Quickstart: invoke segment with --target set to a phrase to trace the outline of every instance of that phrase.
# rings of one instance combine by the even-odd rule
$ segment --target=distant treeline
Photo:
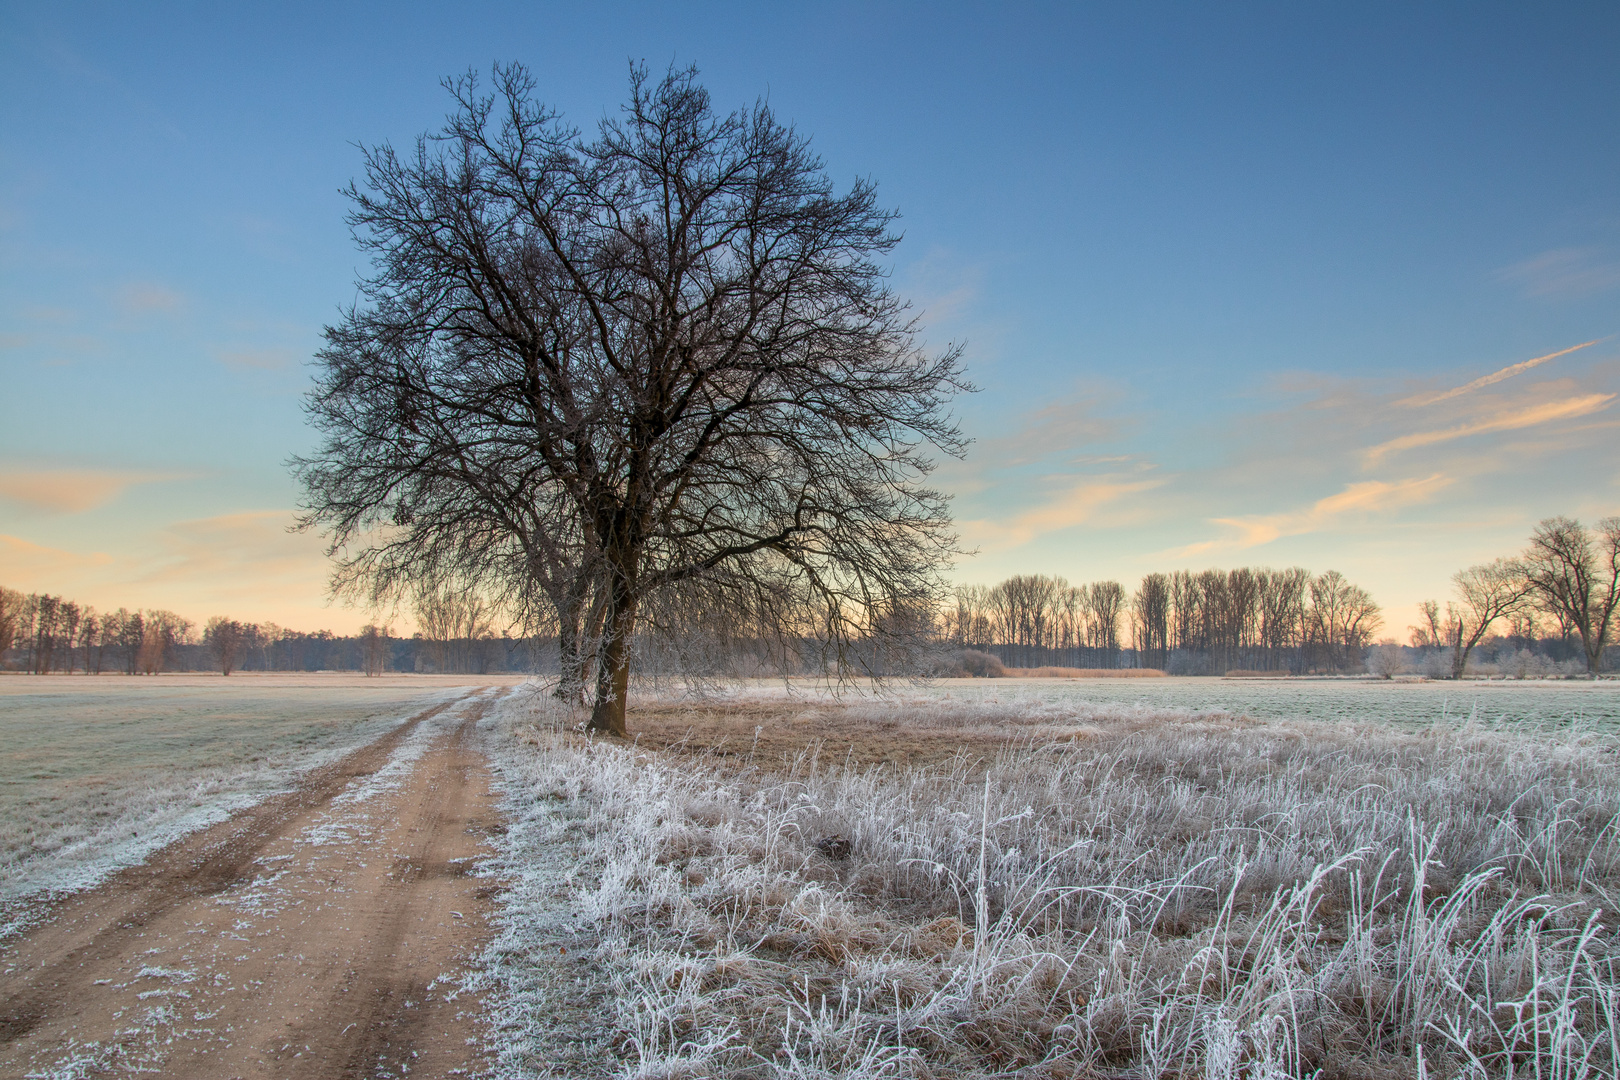
[[[1010,667],[1155,668],[1178,674],[1220,674],[1233,669],[1339,672],[1363,670],[1363,653],[1383,623],[1378,606],[1366,591],[1332,570],[1317,576],[1303,569],[1242,568],[1147,574],[1133,594],[1115,580],[1075,586],[1059,577],[1020,574],[994,586],[961,586],[943,619],[942,636],[953,645],[988,652]]]
[[[1017,575],[993,586],[960,586],[941,610],[914,611],[907,616],[925,650],[891,659],[877,647],[858,657],[858,670],[888,674],[972,670],[961,658],[973,652],[1011,669],[1158,669],[1174,675],[1220,675],[1230,672],[1419,674],[1433,677],[1597,675],[1609,667],[1620,618],[1620,518],[1604,518],[1590,528],[1562,516],[1541,521],[1522,554],[1467,568],[1452,577],[1454,600],[1420,604],[1422,625],[1409,628],[1409,646],[1376,636],[1384,622],[1369,592],[1332,570],[1249,568],[1147,574],[1132,593],[1116,580],[1073,586],[1059,576]],[[560,671],[559,636],[497,636],[496,608],[474,592],[424,589],[414,607],[419,633],[402,639],[375,625],[349,637],[213,618],[198,633],[192,623],[166,610],[98,612],[62,597],[0,589],[0,668],[43,674],[62,672],[149,674],[166,670],[483,673]],[[700,613],[683,621],[651,619],[633,643],[633,667],[643,674],[685,676],[823,674],[830,669],[811,639],[789,640]],[[582,627],[587,636],[601,631],[595,611]]]
[[[24,594],[0,586],[0,669],[32,673],[149,674],[165,671],[315,671],[322,670],[473,673],[556,671],[556,640],[501,637],[484,630],[475,638],[437,639],[417,635],[407,638],[393,637],[385,630],[370,626],[355,636],[342,636],[324,630],[311,633],[288,630],[272,623],[250,624],[216,617],[199,632],[193,623],[171,612],[159,609],[98,613],[93,607],[48,594]]]

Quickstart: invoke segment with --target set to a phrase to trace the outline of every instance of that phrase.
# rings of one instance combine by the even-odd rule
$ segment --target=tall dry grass
[[[912,769],[854,768],[807,753],[784,774],[699,755],[658,755],[574,738],[546,707],[512,702],[505,721],[519,736],[496,751],[524,850],[507,852],[516,863],[566,839],[585,859],[572,872],[570,908],[595,937],[601,977],[612,982],[620,1076],[1199,1076],[1203,1077],[1616,1076],[1620,1055],[1613,895],[1620,886],[1620,772],[1614,739],[1587,734],[1523,736],[1462,726],[1417,733],[1324,724],[1263,724],[1218,714],[1076,707],[1065,739],[1059,709],[939,702],[929,727],[1037,724],[1042,735],[993,758]],[[927,706],[861,704],[876,719]],[[521,932],[522,900],[506,916]]]

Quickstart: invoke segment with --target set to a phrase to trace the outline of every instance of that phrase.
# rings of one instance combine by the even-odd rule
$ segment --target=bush
[[[970,649],[962,649],[946,657],[939,673],[942,677],[964,678],[968,677],[997,678],[1007,677],[1008,671],[996,656],[982,651]]]

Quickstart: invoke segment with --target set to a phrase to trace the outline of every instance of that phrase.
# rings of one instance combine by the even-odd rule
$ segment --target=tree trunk
[[[604,636],[598,653],[597,690],[588,730],[620,737],[627,737],[626,712],[630,650],[636,615],[636,601],[633,591],[621,572],[614,571],[610,582],[605,613]]]
[[[556,698],[574,706],[584,706],[584,670],[585,660],[581,644],[580,626],[586,578],[580,573],[567,588],[563,605],[559,612],[559,682],[555,692]]]

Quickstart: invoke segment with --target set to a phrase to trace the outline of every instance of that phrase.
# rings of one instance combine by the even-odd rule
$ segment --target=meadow
[[[1096,703],[1223,711],[1267,720],[1314,720],[1423,727],[1471,722],[1478,726],[1538,730],[1587,727],[1620,731],[1620,680],[1380,680],[1363,677],[1332,678],[1244,679],[1171,677],[1124,681],[1102,679],[1050,680],[953,679],[936,681],[930,692],[951,701],[1074,700]]]
[[[164,844],[286,787],[304,771],[368,742],[419,709],[456,693],[468,678],[403,676],[368,679],[355,675],[238,675],[226,679],[215,675],[167,675],[154,677],[8,676],[0,679],[0,934],[23,915],[29,897],[84,888],[119,867],[135,863]]]
[[[1482,719],[1489,707],[1446,707],[1427,724],[1256,718],[1249,712],[1145,702],[1158,679],[1125,702],[1093,701],[1095,688],[954,686],[842,701],[753,690],[697,701],[664,697],[631,703],[644,731],[636,746],[588,741],[570,730],[576,719],[540,696],[514,695],[488,724],[511,826],[494,869],[508,878],[502,933],[484,960],[505,1076],[612,1075],[643,1077],[1397,1077],[1620,1076],[1620,922],[1620,743],[1596,726],[1557,715],[1530,731]],[[579,1055],[557,1066],[560,1028]],[[1206,683],[1184,693],[1225,697],[1232,689]]]

